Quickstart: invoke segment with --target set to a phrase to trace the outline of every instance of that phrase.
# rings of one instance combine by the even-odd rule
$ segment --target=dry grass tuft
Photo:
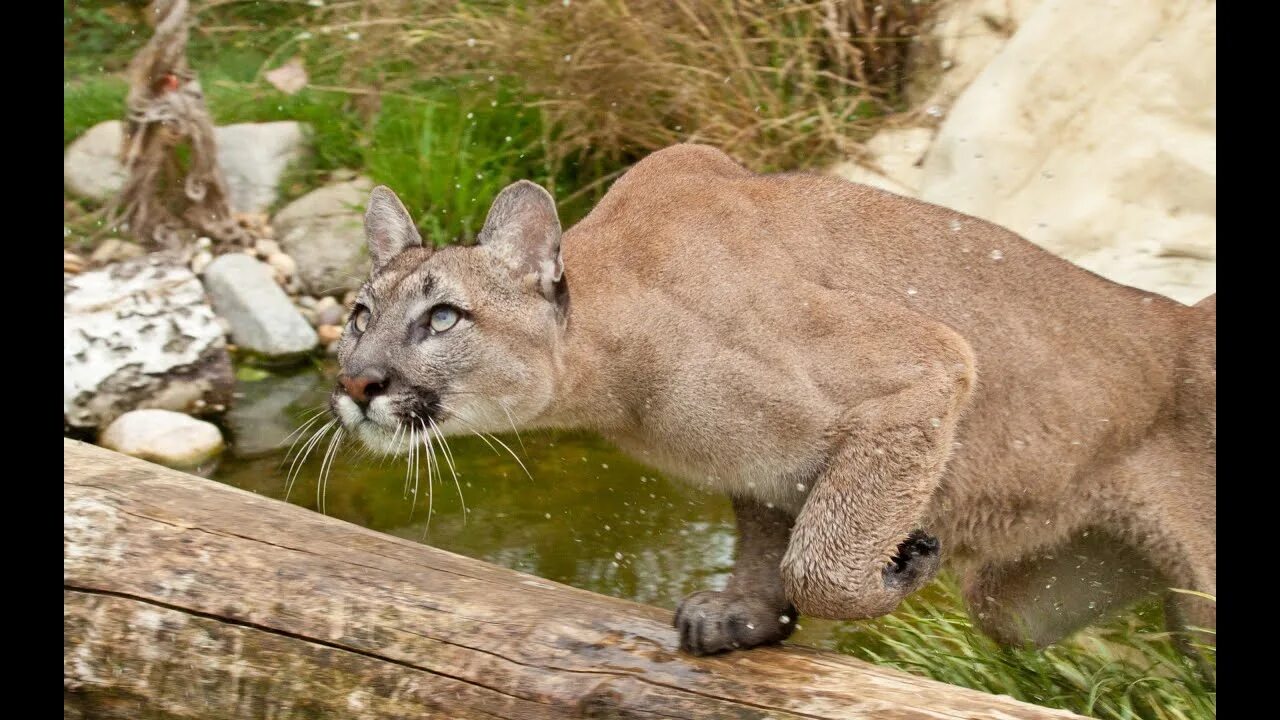
[[[937,2],[838,0],[582,0],[522,3],[367,0],[331,10],[336,27],[357,27],[366,40],[345,54],[345,70],[353,83],[385,54],[401,58],[397,73],[379,72],[379,82],[387,88],[424,78],[472,74],[516,81],[528,103],[540,107],[547,122],[551,161],[624,164],[658,148],[685,141],[712,143],[759,170],[791,169],[859,155],[862,142],[885,116],[902,109],[905,84],[923,48],[922,28],[932,16]]]

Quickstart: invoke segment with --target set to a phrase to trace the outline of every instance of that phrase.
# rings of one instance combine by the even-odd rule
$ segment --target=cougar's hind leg
[[[1099,620],[1119,612],[1145,597],[1155,598],[1162,585],[1159,571],[1144,558],[1143,554],[1121,539],[1100,529],[1094,528],[1078,533],[1064,544],[1017,561],[985,564],[970,571],[964,580],[964,594],[971,618],[982,631],[1003,645],[1046,647]]]

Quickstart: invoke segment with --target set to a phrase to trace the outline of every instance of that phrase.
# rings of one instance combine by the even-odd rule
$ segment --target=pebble
[[[99,442],[103,447],[156,463],[177,468],[191,468],[211,459],[223,450],[224,442],[220,431],[215,425],[173,411],[157,409],[142,409],[125,413],[111,423],[102,433]]]
[[[316,325],[339,325],[343,324],[344,309],[335,299],[329,296],[325,296],[317,301],[313,309],[313,314]]]
[[[330,324],[322,324],[317,328],[317,332],[319,339],[322,344],[328,345],[339,340],[343,332],[343,328],[339,326]]]
[[[279,252],[275,252],[266,258],[266,262],[276,271],[277,279],[282,281],[286,281],[296,275],[297,269],[296,263],[291,256]]]
[[[273,240],[265,239],[260,239],[255,244],[255,249],[258,255],[264,258],[268,258],[271,256],[282,252],[279,244]]]
[[[213,259],[212,253],[206,250],[197,253],[192,259],[190,266],[192,272],[198,275],[202,274],[205,269]]]
[[[92,262],[101,265],[132,259],[146,254],[145,250],[138,244],[115,238],[108,238],[102,242],[90,257]]]

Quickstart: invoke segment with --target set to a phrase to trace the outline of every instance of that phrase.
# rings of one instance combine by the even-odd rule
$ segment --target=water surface
[[[373,529],[595,592],[671,609],[689,592],[723,586],[732,568],[734,523],[728,499],[667,478],[623,454],[592,434],[530,431],[500,436],[528,471],[503,449],[470,436],[449,439],[458,478],[457,487],[447,469],[428,503],[425,472],[420,475],[418,496],[407,490],[405,460],[375,456],[349,441],[337,455],[323,494],[325,514]],[[226,420],[231,446],[212,476],[217,480],[273,498],[286,499],[286,438],[322,405],[332,385],[333,368],[312,368],[282,377],[241,369],[236,405]],[[317,481],[326,443],[319,444],[311,455],[288,494],[288,501],[316,511],[321,507]],[[806,619],[792,641],[831,647],[837,623]]]

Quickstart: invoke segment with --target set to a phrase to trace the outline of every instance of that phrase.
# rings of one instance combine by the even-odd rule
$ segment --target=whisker
[[[467,509],[454,464],[451,451],[448,445],[447,440],[434,421],[428,417],[427,420],[440,441],[444,456],[448,464],[462,505],[464,524],[466,523],[468,510]]]
[[[287,479],[285,500],[287,501],[306,458],[318,443],[323,439],[324,435],[338,423],[337,419],[332,419],[316,431],[312,435],[292,461]]]
[[[479,437],[486,442],[489,446],[497,454],[497,450],[490,441],[456,410],[445,406],[441,402],[441,407],[452,414],[453,417],[466,425],[471,432]],[[496,435],[489,433],[488,437],[502,446],[520,466],[527,476],[532,480],[532,475],[520,458],[499,438]]]
[[[496,398],[492,400],[503,410],[507,417],[514,434],[515,434],[524,454],[528,454],[527,448],[524,445],[522,439],[511,414],[505,403]]]
[[[427,539],[433,514],[434,489],[433,474],[433,464],[439,466],[434,461],[435,450],[433,442],[425,424],[416,415],[414,416],[422,427],[421,439],[426,450],[427,464],[428,464],[427,477],[428,514],[424,529],[423,540]]]
[[[331,437],[329,444],[322,462],[317,489],[319,511],[323,514],[327,514],[326,505],[326,493],[328,477],[332,469],[333,460],[344,434],[344,429],[339,427]]]
[[[406,472],[402,494],[402,499],[408,499],[410,486],[410,478],[412,471],[412,452],[416,438],[416,430],[411,426],[407,437],[408,443],[405,454],[406,466]],[[412,521],[412,508],[411,510],[410,521]]]
[[[277,466],[277,470],[281,469],[289,459],[293,452],[297,444],[302,438],[306,430],[308,429],[323,416],[324,412],[323,410],[314,415],[298,428],[280,442],[278,446],[282,446],[292,438],[294,438],[285,454]]]

